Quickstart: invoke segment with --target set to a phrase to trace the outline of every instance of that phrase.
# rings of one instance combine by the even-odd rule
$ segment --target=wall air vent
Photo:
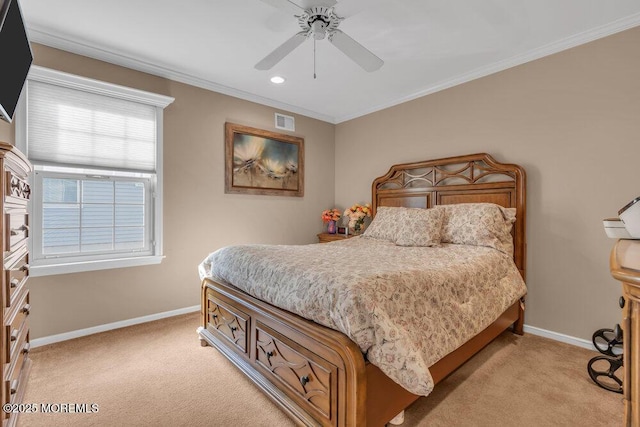
[[[280,129],[291,131],[295,131],[295,121],[294,117],[285,115],[279,113],[275,113],[275,128]]]

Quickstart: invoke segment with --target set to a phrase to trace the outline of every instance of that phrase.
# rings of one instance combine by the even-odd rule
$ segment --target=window
[[[103,253],[137,253],[151,256],[154,243],[146,226],[152,221],[146,201],[153,197],[151,193],[152,185],[151,176],[138,178],[91,175],[80,177],[76,174],[45,171],[35,171],[34,193],[43,195],[36,202],[38,207],[32,211],[35,222],[40,225],[42,232],[34,237],[33,258],[53,258],[64,257],[70,254],[90,256],[100,258]]]
[[[30,71],[23,101],[16,119],[16,143],[33,163],[31,215],[31,274],[35,276],[160,263],[162,256],[162,123],[163,109],[172,102],[173,98],[110,84],[34,66]]]

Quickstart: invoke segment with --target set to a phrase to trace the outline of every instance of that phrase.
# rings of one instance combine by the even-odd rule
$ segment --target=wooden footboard
[[[301,425],[314,426],[383,426],[397,414],[420,397],[407,391],[381,372],[377,367],[365,362],[358,346],[343,334],[262,302],[230,286],[205,279],[202,285],[202,326],[198,329],[202,343],[214,346],[230,360],[294,420]],[[515,303],[497,321],[467,343],[437,363],[430,369],[435,381],[439,382],[511,325],[518,321],[521,303]]]
[[[366,376],[365,362],[359,348],[342,333],[323,327],[291,313],[276,308],[243,293],[234,288],[205,279],[202,288],[202,326],[199,332],[201,338],[221,351],[294,420],[303,425],[344,426],[364,425],[358,421],[365,419],[365,398]]]

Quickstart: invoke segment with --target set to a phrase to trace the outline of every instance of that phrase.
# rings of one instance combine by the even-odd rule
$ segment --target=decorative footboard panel
[[[202,287],[202,325],[198,330],[203,343],[216,347],[298,423],[310,426],[366,426],[366,375],[365,362],[359,348],[343,334],[323,327],[293,314],[280,310],[247,295],[232,287],[204,279]]]

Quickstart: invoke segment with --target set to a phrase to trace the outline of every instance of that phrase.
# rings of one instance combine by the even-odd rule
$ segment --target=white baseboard
[[[557,341],[561,342],[596,351],[595,347],[591,341],[582,339],[567,335],[543,329],[531,326],[524,324],[524,331],[531,334],[551,339]]]
[[[200,311],[200,305],[188,307],[154,314],[130,319],[97,326],[44,337],[31,340],[30,343],[32,348],[81,337],[97,333],[148,322],[179,315]]]
[[[81,337],[97,333],[148,322],[170,317],[200,311],[200,305],[144,316],[83,329],[64,333],[31,340],[31,347],[34,348],[63,341]],[[591,341],[531,326],[524,324],[524,332],[561,342],[592,350],[596,350]]]

